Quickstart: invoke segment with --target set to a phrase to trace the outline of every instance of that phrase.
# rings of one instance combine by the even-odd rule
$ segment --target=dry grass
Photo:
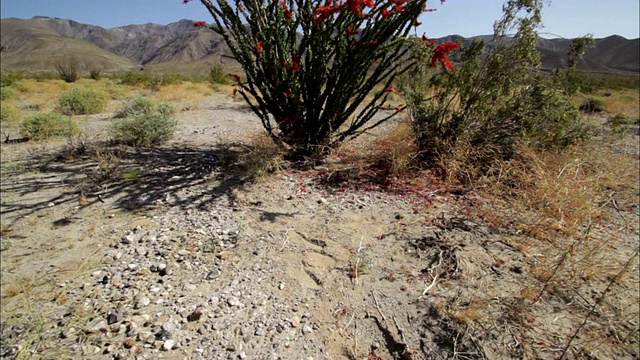
[[[244,178],[255,182],[261,179],[268,175],[283,169],[285,165],[284,155],[285,151],[280,147],[264,132],[260,132],[249,137],[248,143],[244,152],[240,156],[240,164],[242,165]]]
[[[601,96],[600,98],[603,102],[603,106],[605,111],[612,114],[625,114],[637,118],[640,114],[640,91],[637,89],[623,89],[625,90],[606,91],[602,91],[597,94]]]
[[[152,91],[145,95],[157,101],[167,101],[177,104],[177,109],[190,110],[198,109],[200,104],[204,102],[204,98],[213,94],[214,90],[210,84],[204,83],[180,82],[180,83],[163,86],[157,91]]]

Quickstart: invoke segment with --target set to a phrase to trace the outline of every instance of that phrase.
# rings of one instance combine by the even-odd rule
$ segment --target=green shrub
[[[42,139],[46,139],[52,136],[70,136],[78,133],[78,124],[70,118],[56,113],[44,112],[28,116],[23,119],[20,124],[20,132],[22,136],[37,140]]]
[[[226,84],[229,82],[229,78],[222,65],[223,64],[212,64],[209,70],[209,80],[213,85],[220,84]]]
[[[89,73],[89,78],[95,80],[99,80],[101,76],[101,70],[99,69],[91,69]]]
[[[0,105],[0,118],[2,126],[14,123],[18,121],[20,116],[20,111],[14,106],[3,101]]]
[[[11,86],[18,83],[20,81],[19,80],[23,79],[24,75],[23,73],[12,71],[2,71],[0,75],[0,87],[6,87]]]
[[[160,102],[157,106],[157,111],[162,114],[167,115],[172,115],[176,113],[176,109],[174,105],[168,102]]]
[[[11,87],[7,86],[4,86],[0,87],[0,100],[5,100],[15,96],[18,93]]]
[[[160,144],[170,139],[173,135],[177,126],[177,122],[172,116],[155,111],[151,113],[136,113],[124,119],[114,120],[110,129],[110,134],[115,141],[134,146],[146,146]]]
[[[146,97],[137,97],[132,99],[121,113],[125,118],[114,120],[110,129],[110,134],[115,141],[134,146],[146,146],[159,144],[168,140],[172,137],[176,130],[177,122],[173,116],[176,111],[174,106],[170,103],[166,102],[162,102],[157,105]]]
[[[80,88],[74,87],[60,95],[57,100],[57,111],[66,115],[74,115],[99,113],[105,110],[108,101],[106,93],[101,91],[89,88]]]
[[[119,78],[118,83],[124,85],[139,85],[144,83],[148,81],[149,75],[145,72],[140,71],[138,72],[128,71],[121,74],[115,75]]]
[[[117,116],[122,118],[130,116],[138,113],[142,113],[147,114],[153,112],[156,106],[152,100],[146,97],[142,96],[137,96],[128,100],[123,108]]]
[[[478,166],[490,166],[493,161],[515,155],[518,143],[544,147],[565,147],[586,136],[586,130],[569,98],[560,89],[556,80],[544,74],[540,69],[540,54],[536,49],[537,29],[541,24],[541,12],[544,0],[517,0],[506,2],[504,17],[496,23],[494,37],[489,48],[480,39],[456,54],[461,64],[453,71],[434,71],[426,65],[414,67],[404,80],[401,87],[406,98],[416,138],[416,144],[424,160],[438,162],[442,154],[447,154],[459,144],[470,145],[478,154],[474,161]],[[417,53],[423,57],[422,64],[433,64],[432,52]],[[578,46],[576,52],[581,52]]]

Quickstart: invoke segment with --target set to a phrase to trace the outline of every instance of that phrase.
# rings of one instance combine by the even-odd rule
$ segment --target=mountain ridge
[[[196,62],[205,59],[215,59],[230,55],[229,50],[221,36],[206,29],[192,27],[193,21],[184,19],[166,25],[151,23],[127,25],[111,28],[82,23],[69,19],[41,16],[36,16],[30,19],[6,18],[0,19],[0,26],[2,38],[1,67],[8,69],[35,70],[50,70],[65,56],[74,55],[80,57],[82,68],[100,68],[106,70],[123,70],[147,65]],[[640,73],[640,39],[626,39],[618,34],[595,40],[595,45],[587,49],[584,60],[578,65],[582,70],[607,73]],[[563,67],[570,39],[556,38],[548,39],[540,37],[536,45],[541,53],[543,68]],[[486,41],[491,39],[492,35],[480,35],[466,38],[459,35],[450,35],[436,39],[440,41],[459,39],[468,44],[474,39],[480,38]]]

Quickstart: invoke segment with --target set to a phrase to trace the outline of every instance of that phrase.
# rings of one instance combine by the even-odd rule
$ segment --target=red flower
[[[193,24],[194,27],[206,27],[208,26],[206,22],[204,21],[195,21]]]
[[[289,19],[292,19],[293,15],[291,11],[289,9],[288,11],[287,5],[285,1],[281,1],[280,4],[284,12],[285,17]]]
[[[378,40],[377,42],[377,39],[372,39],[370,42],[371,45],[373,45],[377,44]]]
[[[327,5],[323,6],[320,6],[315,9],[313,15],[316,22],[318,24],[323,21],[330,17],[335,13],[341,10],[343,6],[338,6]]]
[[[383,9],[382,12],[382,17],[384,18],[388,18],[391,14],[391,12],[387,9]]]
[[[394,6],[394,11],[398,12],[402,12],[404,9],[404,5],[403,5],[398,4]]]
[[[262,43],[261,41],[257,41],[256,43],[257,49],[257,54],[260,55],[262,51]]]
[[[431,61],[431,67],[436,67],[438,62],[444,67],[449,70],[455,70],[453,64],[449,58],[447,57],[448,53],[454,50],[460,46],[460,44],[455,42],[447,42],[440,44],[434,49]]]
[[[395,90],[395,89],[393,85],[389,85],[383,89],[382,92],[394,92]]]
[[[292,95],[291,91],[287,90],[288,91],[284,91],[283,94],[285,97],[290,97]]]
[[[300,62],[301,56],[299,55],[295,57],[292,64],[292,71],[295,72],[299,71],[300,67]]]
[[[421,23],[423,22],[420,22],[416,20],[414,24],[415,27],[417,27],[423,24]]]
[[[373,63],[378,64],[382,61],[380,59],[376,59],[372,61]]]
[[[357,35],[359,33],[359,29],[355,29],[354,30],[355,26],[354,24],[351,24],[347,27],[346,32],[349,35]]]
[[[228,75],[233,78],[237,83],[241,82],[240,76],[236,74],[230,73]]]

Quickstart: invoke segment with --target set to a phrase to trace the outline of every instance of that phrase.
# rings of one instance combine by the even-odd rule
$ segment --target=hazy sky
[[[198,0],[185,5],[181,0],[1,0],[0,5],[1,17],[30,18],[37,15],[71,19],[79,22],[102,26],[108,28],[131,24],[153,23],[166,24],[182,19],[203,20],[210,20],[209,15]],[[544,11],[545,28],[541,32],[544,37],[565,37],[570,38],[591,33],[597,38],[617,34],[632,39],[639,38],[639,0],[554,0]],[[421,19],[423,24],[418,30],[419,36],[424,32],[430,37],[438,37],[455,34],[466,36],[492,34],[492,25],[501,15],[502,0],[449,0],[442,6],[439,0],[431,0],[429,5],[439,11],[424,14]]]

